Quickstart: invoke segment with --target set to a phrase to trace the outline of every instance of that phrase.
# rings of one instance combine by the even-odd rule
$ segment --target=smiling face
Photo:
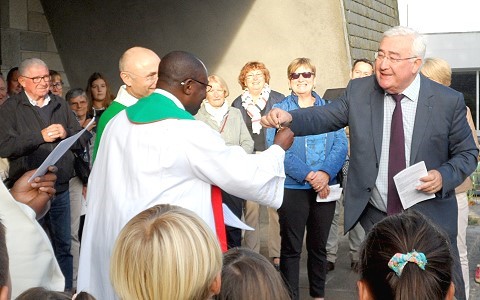
[[[414,80],[422,64],[422,59],[415,56],[412,52],[413,36],[393,36],[391,37],[384,37],[380,43],[378,52],[383,58],[377,58],[375,62],[375,71],[377,80],[379,84],[387,93],[396,94],[403,92]],[[414,56],[414,58],[397,61],[391,59],[400,59],[409,58]]]
[[[265,80],[265,76],[261,70],[257,69],[252,69],[246,74],[245,79],[245,85],[250,93],[255,95],[259,95],[264,87],[266,82]]]
[[[208,93],[207,91],[206,98],[207,100],[210,105],[216,108],[221,107],[225,101],[225,90],[220,84],[220,83],[213,81],[209,81],[209,85],[213,87],[212,88]]]
[[[126,85],[127,92],[138,99],[148,96],[153,93],[156,88],[158,77],[158,70],[160,59],[153,51],[138,47],[130,49],[124,62],[125,70],[120,73],[122,79]]]
[[[301,75],[296,79],[294,79],[290,78],[289,83],[289,85],[293,92],[298,95],[304,95],[311,94],[312,91],[314,86],[315,79],[315,75],[313,74],[309,77],[311,78],[306,78],[305,79],[303,75]],[[304,65],[300,65],[299,67],[295,69],[292,73],[314,73],[312,69],[309,67]]]
[[[82,119],[86,116],[88,107],[88,101],[86,97],[82,95],[72,98],[69,101],[70,108],[74,111],[78,119]]]
[[[94,101],[102,101],[105,99],[107,90],[106,83],[103,79],[99,78],[92,82],[91,86],[91,90],[92,96]]]
[[[29,67],[25,70],[25,74],[22,74],[18,79],[21,85],[24,89],[27,94],[35,100],[35,101],[45,97],[49,90],[49,81],[50,77],[48,68],[46,66],[35,64]],[[32,78],[39,78],[43,78],[38,83],[34,83]]]
[[[351,79],[354,79],[369,76],[373,74],[373,68],[371,64],[364,62],[360,61],[356,63],[352,71],[351,72]]]

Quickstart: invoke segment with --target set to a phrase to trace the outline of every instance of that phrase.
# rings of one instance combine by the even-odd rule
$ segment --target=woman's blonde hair
[[[313,73],[316,73],[316,68],[309,58],[305,58],[303,57],[301,58],[297,58],[292,61],[287,68],[287,77],[290,81],[290,74],[294,73],[295,70],[302,66],[307,67],[311,69]]]
[[[422,67],[421,73],[430,79],[441,84],[446,86],[450,86],[451,82],[451,77],[452,75],[451,68],[447,61],[439,58],[426,58]]]
[[[209,84],[212,82],[218,83],[220,86],[224,91],[224,98],[227,98],[229,95],[229,90],[227,85],[224,79],[217,75],[211,75],[209,76],[208,77],[208,82]]]
[[[115,290],[121,299],[142,299],[146,300],[167,299],[193,299],[204,300],[211,296],[210,287],[221,270],[222,264],[222,254],[216,237],[207,224],[191,211],[180,207],[165,204],[155,206],[140,213],[128,222],[121,232],[115,244],[110,267],[110,277]]]

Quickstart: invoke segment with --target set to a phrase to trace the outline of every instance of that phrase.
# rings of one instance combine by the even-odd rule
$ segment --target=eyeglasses
[[[310,78],[310,77],[315,75],[315,73],[311,72],[303,72],[301,73],[290,73],[290,79],[293,80],[297,79],[301,76],[300,75],[304,78]]]
[[[183,85],[185,85],[185,83],[187,80],[191,80],[196,82],[200,84],[205,86],[206,90],[206,92],[210,92],[212,88],[212,86],[208,84],[197,80],[192,78],[191,78],[183,80],[180,84]]]
[[[389,56],[387,56],[382,52],[375,52],[375,56],[374,56],[376,60],[380,60],[382,61],[386,59],[390,62],[395,64],[400,62],[403,61],[411,59],[417,58],[417,56],[415,56],[404,58],[393,58]]]
[[[30,77],[22,75],[21,76],[32,80],[34,84],[35,83],[40,83],[42,79],[46,83],[50,82],[50,75],[41,76],[35,77]]]
[[[51,84],[52,88],[56,88],[57,89],[62,88],[63,84],[63,82],[61,81],[59,82],[53,83]]]
[[[247,75],[246,76],[247,79],[259,78],[264,77],[264,74],[262,73],[256,73]]]
[[[158,75],[157,73],[153,74],[148,74],[150,75],[144,76],[138,75],[132,72],[126,71],[123,72],[128,73],[138,77],[143,78],[147,81],[152,82],[158,79]]]

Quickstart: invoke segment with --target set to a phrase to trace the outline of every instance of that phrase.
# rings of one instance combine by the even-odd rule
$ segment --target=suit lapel
[[[384,92],[377,83],[375,88],[372,92],[370,105],[371,109],[371,115],[372,133],[374,141],[375,152],[376,154],[377,164],[379,164],[381,155],[383,134],[384,109]]]
[[[421,75],[420,88],[416,113],[413,133],[411,145],[410,165],[412,165],[416,162],[416,158],[423,140],[425,137],[426,131],[429,126],[432,110],[434,104],[433,97],[431,90],[428,86],[429,84],[427,80]]]

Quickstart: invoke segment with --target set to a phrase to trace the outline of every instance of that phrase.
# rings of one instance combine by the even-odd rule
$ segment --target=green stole
[[[172,100],[165,96],[157,93],[154,93],[149,96],[141,99],[135,104],[126,108],[127,117],[131,122],[136,123],[143,124],[161,121],[167,119],[178,119],[195,120],[195,118],[188,112],[178,107]]]
[[[178,107],[172,100],[165,96],[154,92],[154,93],[147,97],[141,99],[135,104],[126,108],[127,117],[132,123],[143,124],[151,123],[168,119],[172,119],[195,120],[195,118],[188,112]],[[212,185],[211,194],[211,199],[217,237],[223,252],[227,252],[227,242],[223,211],[221,190],[216,186]]]

